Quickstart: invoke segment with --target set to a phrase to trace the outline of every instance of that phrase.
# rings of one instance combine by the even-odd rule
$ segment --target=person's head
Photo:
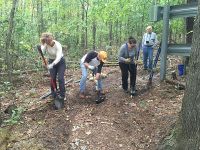
[[[107,59],[107,52],[105,51],[99,51],[98,54],[98,59],[105,63]]]
[[[135,47],[137,42],[135,38],[131,36],[128,38],[128,44],[131,49]]]
[[[147,33],[151,33],[152,31],[152,26],[147,26],[146,31]]]
[[[47,43],[45,44],[51,45],[52,40],[53,42],[53,37],[52,33],[46,32],[44,33],[42,33],[40,40],[42,44]]]

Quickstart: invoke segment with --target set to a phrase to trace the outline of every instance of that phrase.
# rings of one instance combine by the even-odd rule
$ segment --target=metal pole
[[[160,71],[160,80],[163,81],[165,79],[166,75],[166,69],[167,55],[168,43],[169,27],[169,16],[170,6],[168,5],[164,7],[163,12],[163,32],[162,37],[161,52],[161,63],[160,68],[161,66]]]

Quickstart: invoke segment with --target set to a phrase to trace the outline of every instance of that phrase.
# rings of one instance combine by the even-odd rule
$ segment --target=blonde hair
[[[47,37],[48,38],[54,39],[53,34],[49,32],[46,32],[42,33],[42,34],[40,38],[40,42],[44,44]]]
[[[152,26],[147,26],[146,29],[147,30],[151,29],[152,31]]]
[[[53,39],[53,34],[49,32],[44,32],[43,34],[42,32],[41,38],[43,39],[49,37]]]

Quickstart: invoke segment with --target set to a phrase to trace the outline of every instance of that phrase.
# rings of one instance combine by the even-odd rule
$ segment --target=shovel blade
[[[96,104],[98,104],[102,102],[106,99],[106,96],[101,94],[100,93],[97,97],[96,102]]]
[[[56,98],[54,101],[55,108],[56,110],[60,109],[64,107],[64,99],[60,99]]]

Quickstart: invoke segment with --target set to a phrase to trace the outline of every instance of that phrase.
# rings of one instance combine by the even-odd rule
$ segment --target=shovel
[[[64,107],[64,98],[61,98],[57,93],[56,84],[54,80],[53,80],[51,76],[50,77],[50,81],[52,88],[53,86],[53,91],[56,95],[54,99],[54,101],[55,109],[59,109]],[[42,52],[41,46],[39,44],[37,47],[38,51],[40,54],[42,58],[44,64],[47,68],[47,63]]]
[[[152,84],[152,80],[153,78],[154,72],[153,68],[157,68],[156,67],[161,51],[161,42],[160,45],[157,51],[156,56],[154,60],[153,66],[150,73],[149,78],[147,85],[148,90],[150,87],[151,89]]]

